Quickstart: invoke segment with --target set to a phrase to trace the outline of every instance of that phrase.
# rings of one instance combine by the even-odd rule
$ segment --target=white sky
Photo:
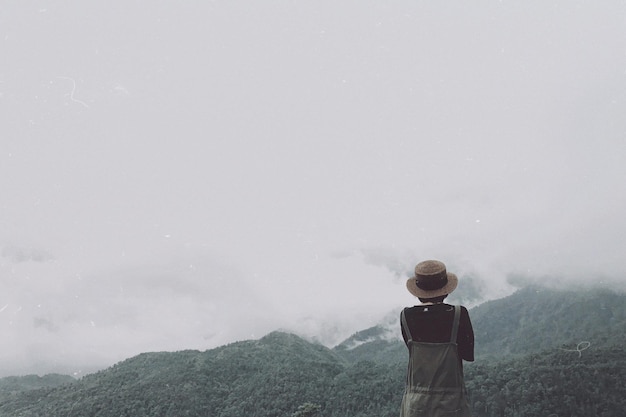
[[[622,1],[486,1],[478,2],[270,1],[215,1],[11,2],[0,10],[0,328],[0,375],[51,372],[88,372],[145,351],[209,348],[284,328],[332,341],[378,322],[387,313],[414,301],[404,288],[405,275],[420,259],[441,258],[462,279],[472,277],[487,298],[506,294],[509,274],[624,283],[626,115],[626,4]]]

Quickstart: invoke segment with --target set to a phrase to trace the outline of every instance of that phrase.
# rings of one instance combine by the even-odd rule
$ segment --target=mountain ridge
[[[238,416],[288,416],[305,404],[317,405],[329,416],[395,416],[403,388],[407,352],[402,340],[390,338],[389,329],[384,326],[375,326],[357,333],[332,349],[293,334],[277,331],[269,333],[260,339],[235,342],[205,351],[146,352],[127,359],[108,368],[69,383],[65,380],[57,386],[23,390],[14,390],[0,398],[0,417],[17,415],[17,409],[23,417],[80,415],[103,417],[124,415],[173,417],[180,415],[233,417]],[[571,373],[585,380],[584,390],[591,390],[594,379],[609,387],[605,394],[588,397],[602,400],[611,410],[619,406],[618,401],[606,396],[623,386],[621,375],[626,376],[626,361],[622,352],[626,312],[625,295],[601,290],[584,294],[543,289],[529,288],[521,290],[502,300],[470,309],[478,342],[484,345],[476,363],[468,363],[465,368],[474,408],[488,416],[502,405],[499,398],[529,395],[522,387],[535,387],[537,383],[528,377],[534,370],[528,369],[529,363],[540,363],[546,374],[560,375],[541,380],[544,387],[554,385]],[[588,311],[556,315],[561,331],[555,332],[555,323],[546,312],[571,312],[574,305]],[[588,346],[573,342],[581,335],[594,337]],[[518,382],[502,382],[501,374],[509,375]],[[535,332],[542,341],[525,340]],[[546,328],[552,332],[551,337],[541,337]],[[573,404],[577,402],[563,394],[563,398]],[[499,390],[505,385],[510,386],[505,394]],[[577,404],[590,412],[589,404]]]

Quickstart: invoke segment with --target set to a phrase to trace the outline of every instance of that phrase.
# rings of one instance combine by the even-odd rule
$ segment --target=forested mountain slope
[[[44,388],[50,388],[74,382],[76,380],[72,377],[67,375],[51,374],[43,376],[32,375],[22,376],[15,376],[0,378],[0,404],[5,398],[9,398],[17,393]]]
[[[26,392],[0,404],[0,416],[179,416],[289,416],[301,405],[308,403],[323,404],[325,410],[336,410],[337,415],[348,415],[366,405],[376,415],[385,415],[381,408],[396,400],[402,388],[401,367],[389,367],[365,362],[361,365],[348,367],[345,362],[329,349],[309,342],[290,334],[275,332],[257,341],[239,342],[204,352],[192,351],[169,353],[145,353],[120,363],[109,369],[85,377],[79,381],[53,389]]]
[[[513,355],[525,355],[548,349],[565,348],[575,349],[579,343],[587,344],[596,347],[626,346],[626,295],[605,289],[588,289],[584,291],[558,290],[539,287],[529,287],[520,290],[507,297],[487,302],[471,309],[470,314],[475,334],[477,358],[489,357],[497,360],[507,358]],[[406,349],[403,344],[399,343],[400,327],[398,314],[396,329],[397,338],[389,338],[389,329],[385,326],[376,326],[356,333],[347,340],[334,348],[336,352],[347,360],[371,360],[379,362],[393,363],[406,357]]]
[[[535,416],[602,417],[623,417],[626,407],[626,355],[622,347],[603,348],[581,345],[578,350],[554,349],[525,356],[495,362],[487,361],[477,362],[466,367],[466,381],[473,412],[475,417],[531,417]]]
[[[538,287],[527,287],[506,298],[490,301],[480,305],[470,311],[476,340],[476,356],[487,355],[500,357],[506,357],[512,354],[524,355],[541,350],[560,347],[574,347],[581,342],[587,342],[596,347],[603,347],[626,344],[626,295],[603,289],[589,289],[577,291],[563,291]]]
[[[239,342],[202,352],[194,351],[145,353],[69,384],[5,395],[0,401],[0,416],[64,416],[99,417],[118,416],[218,416],[222,417],[261,416],[396,417],[403,388],[407,352],[401,341],[382,334],[377,339],[377,328],[373,328],[332,350],[290,334],[274,332],[258,340]],[[474,412],[476,417],[556,415],[581,416],[620,416],[625,407],[626,356],[623,350],[625,300],[623,295],[602,291],[590,293],[556,292],[534,288],[520,291],[506,299],[494,301],[471,310],[477,336],[477,347],[483,346],[483,352],[476,362],[465,366],[467,383]],[[560,312],[551,319],[546,316]],[[505,352],[497,355],[498,348]]]

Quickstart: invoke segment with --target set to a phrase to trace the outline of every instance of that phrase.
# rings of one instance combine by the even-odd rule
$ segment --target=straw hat
[[[433,298],[449,294],[458,286],[458,279],[456,275],[447,272],[444,263],[434,260],[428,260],[419,263],[415,268],[415,276],[408,279],[406,284],[408,291],[416,297],[425,298]]]

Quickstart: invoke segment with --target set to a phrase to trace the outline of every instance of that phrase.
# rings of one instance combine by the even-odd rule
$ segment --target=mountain
[[[626,295],[605,289],[598,288],[581,291],[552,289],[534,286],[519,290],[510,296],[486,302],[469,310],[476,341],[475,353],[478,360],[482,358],[504,359],[514,355],[524,355],[548,349],[575,349],[585,347],[606,347],[626,345]],[[347,360],[367,360],[390,363],[406,358],[406,349],[400,341],[399,311],[392,321],[387,317],[383,323],[356,333],[333,349]]]
[[[399,311],[395,311],[388,315],[377,325],[367,329],[357,332],[333,348],[333,351],[349,363],[355,363],[361,361],[372,361],[376,363],[395,364],[402,361],[406,357],[407,353],[406,348],[402,342],[399,329]]]
[[[0,402],[0,417],[69,416],[107,417],[112,416],[217,416],[221,417],[266,416],[384,417],[397,415],[403,388],[407,354],[403,344],[385,323],[357,333],[332,350],[289,333],[273,332],[258,340],[242,341],[202,352],[194,351],[144,353],[71,383],[53,387],[26,390],[6,396]],[[478,417],[551,415],[586,416],[620,416],[626,405],[626,356],[623,352],[626,299],[624,295],[602,290],[581,292],[526,288],[504,299],[490,302],[470,310],[477,337],[478,360],[464,367],[473,410]]]
[[[344,413],[360,406],[367,397],[375,398],[384,394],[397,397],[402,387],[397,373],[383,366],[363,366],[347,367],[344,360],[324,346],[310,343],[294,335],[274,332],[256,341],[238,342],[204,352],[193,351],[145,353],[122,362],[108,369],[85,377],[71,385],[25,392],[0,404],[0,416],[15,416],[18,409],[21,416],[134,416],[176,416],[180,415],[203,416],[289,416],[300,406],[307,403],[323,404]],[[369,380],[382,374],[388,376],[378,385],[373,385],[369,391],[354,382]],[[370,407],[378,413],[380,409]]]
[[[608,348],[599,347],[569,351],[558,349],[543,351],[520,357],[515,357],[497,361],[488,361],[477,362],[466,367],[465,378],[474,417],[514,417],[551,416],[586,417],[592,416],[605,417],[622,417],[626,408],[626,357],[622,346]]]
[[[476,355],[502,358],[513,354],[523,355],[542,350],[560,348],[574,349],[580,344],[598,347],[621,346],[626,345],[626,296],[606,289],[558,290],[534,286],[522,289],[508,297],[487,302],[470,310],[476,341]]]
[[[395,364],[407,355],[407,350],[403,343],[396,337],[392,339],[387,337],[389,329],[380,326],[376,326],[356,333],[348,339],[335,347],[333,349],[337,354],[350,363],[355,363],[361,361],[371,361],[377,363]]]
[[[0,378],[0,402],[22,392],[41,389],[44,388],[51,388],[75,382],[75,379],[71,376],[55,374],[50,374],[42,376],[33,375],[21,376],[15,376]]]

